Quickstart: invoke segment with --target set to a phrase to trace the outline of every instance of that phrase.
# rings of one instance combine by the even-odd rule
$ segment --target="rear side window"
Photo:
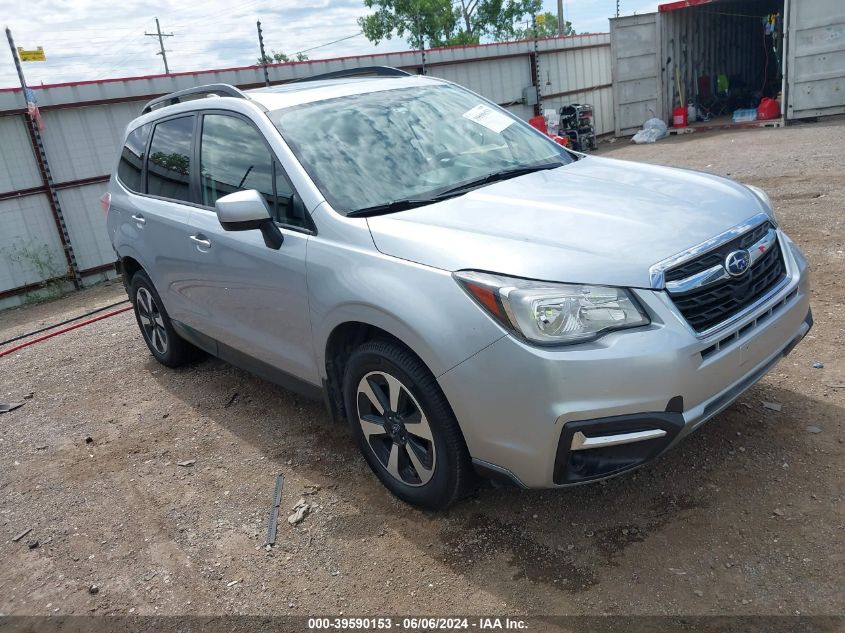
[[[190,179],[191,167],[190,163],[191,147],[194,123],[194,115],[166,120],[156,124],[149,150],[147,170],[147,194],[182,201],[191,202]]]
[[[129,190],[135,192],[143,192],[142,171],[145,149],[151,126],[148,122],[129,133],[122,151],[118,167],[118,179]]]
[[[237,191],[253,189],[262,194],[273,217],[281,223],[305,228],[306,222],[303,211],[294,207],[293,202],[294,191],[275,158],[265,143],[262,135],[254,126],[242,119],[225,115],[209,114],[204,116],[200,151],[202,204],[213,207],[218,198]]]

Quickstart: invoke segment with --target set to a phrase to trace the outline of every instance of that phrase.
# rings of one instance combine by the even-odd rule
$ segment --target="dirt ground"
[[[701,169],[765,187],[775,202],[783,226],[806,252],[812,267],[815,327],[808,338],[763,381],[673,452],[636,473],[603,483],[555,492],[487,488],[441,515],[424,513],[398,502],[378,483],[352,445],[346,427],[332,423],[323,408],[214,359],[174,371],[155,364],[128,312],[0,358],[0,403],[27,399],[25,406],[0,418],[0,613],[9,614],[653,614],[844,614],[845,610],[843,538],[843,408],[845,404],[845,223],[844,120],[775,129],[715,132],[668,139],[652,146],[633,146],[622,140],[602,147],[605,156]],[[0,312],[0,340],[123,298],[122,286],[115,282],[52,303]],[[263,546],[276,473],[286,476],[276,547]],[[285,520],[302,496],[313,511],[296,527]],[[783,405],[780,413],[762,407],[764,401]],[[32,531],[15,543],[12,538],[28,528]]]

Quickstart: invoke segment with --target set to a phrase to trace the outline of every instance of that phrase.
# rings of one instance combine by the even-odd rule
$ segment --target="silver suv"
[[[109,191],[108,228],[143,337],[156,360],[173,368],[203,350],[275,382],[323,397],[333,417],[348,420],[352,435],[374,473],[398,497],[428,509],[443,508],[469,491],[477,474],[529,488],[566,486],[616,475],[652,460],[737,399],[797,344],[812,326],[806,260],[779,227],[765,192],[708,174],[587,156],[568,151],[496,105],[449,82],[379,67],[244,92],[227,85],[206,86],[156,98],[130,126]]]

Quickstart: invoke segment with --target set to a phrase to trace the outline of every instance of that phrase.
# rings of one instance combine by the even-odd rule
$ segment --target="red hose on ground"
[[[132,306],[130,305],[72,325],[30,340],[5,350],[0,351],[0,357],[7,355],[26,347],[53,337],[98,321],[105,319],[132,309]]]

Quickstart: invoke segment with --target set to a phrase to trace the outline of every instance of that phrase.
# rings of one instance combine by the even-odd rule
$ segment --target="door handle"
[[[188,238],[199,246],[207,249],[211,247],[211,241],[200,235],[192,235]]]
[[[143,215],[139,214],[135,214],[130,217],[134,220],[134,221],[140,225],[142,225],[146,224],[146,220]]]

